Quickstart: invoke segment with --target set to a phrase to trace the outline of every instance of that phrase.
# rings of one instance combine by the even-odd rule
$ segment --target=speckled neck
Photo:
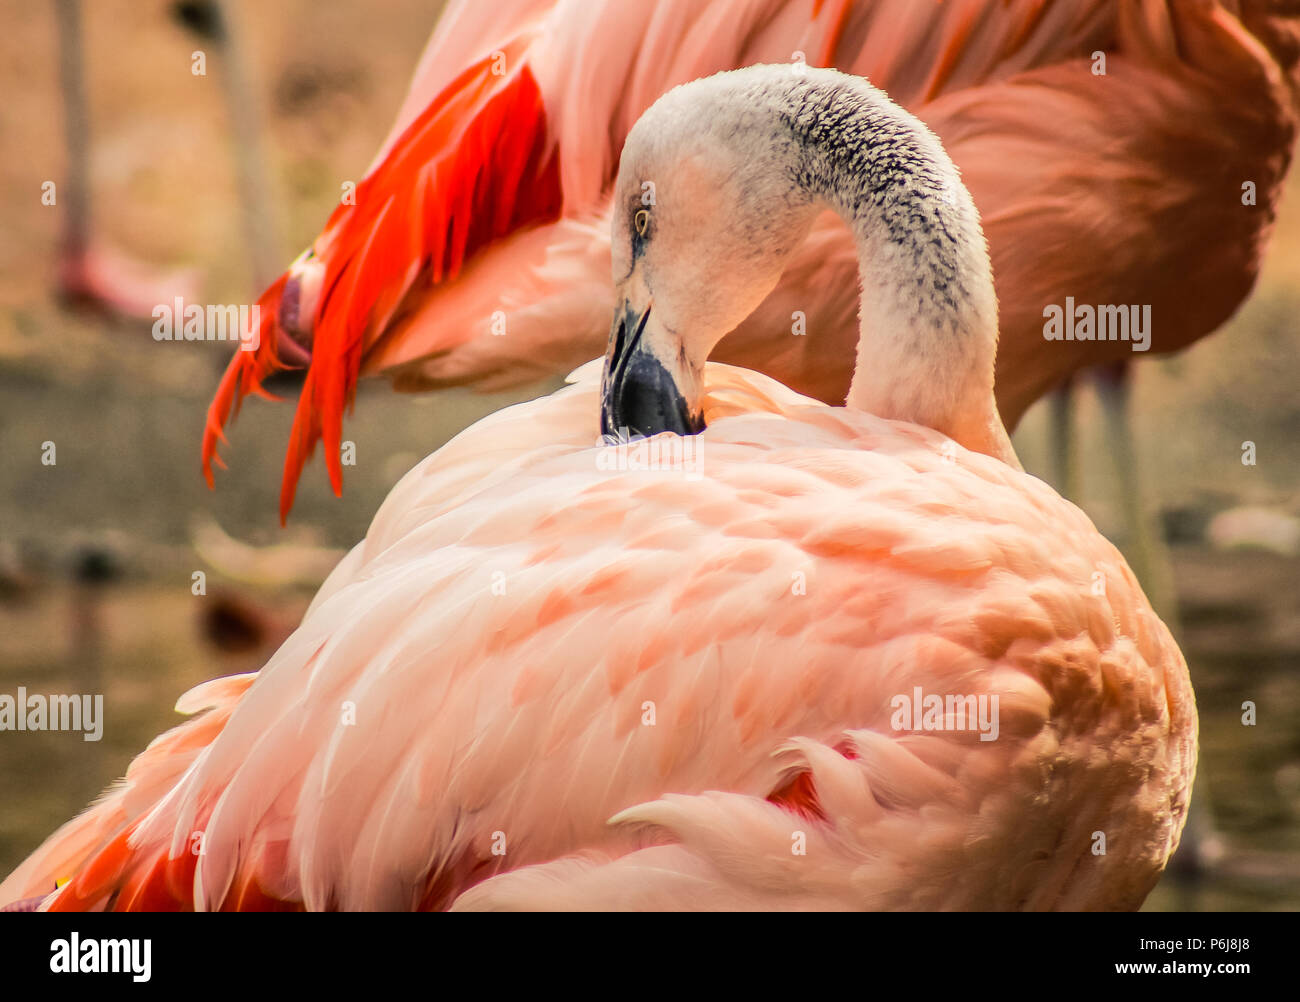
[[[952,161],[926,126],[862,80],[837,73],[814,71],[780,81],[775,111],[794,136],[796,187],[843,216],[857,238],[862,288],[859,342],[854,376],[846,403],[849,407],[933,427],[967,447],[1019,465],[997,412],[993,389],[997,336],[997,307],[989,259],[976,208]]]

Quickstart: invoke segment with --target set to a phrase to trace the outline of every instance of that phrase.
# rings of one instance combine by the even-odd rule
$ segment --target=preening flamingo
[[[1012,429],[1035,398],[1081,367],[1134,356],[1129,342],[1044,340],[1044,308],[1066,302],[1152,306],[1152,352],[1179,349],[1219,326],[1246,296],[1257,274],[1295,139],[1299,7],[1262,0],[1056,0],[856,0],[504,0],[490,4],[450,3],[420,62],[397,121],[350,204],[340,205],[310,250],[263,297],[262,351],[237,352],[210,410],[203,457],[206,475],[233,404],[279,365],[310,362],[286,459],[280,514],[288,513],[303,464],[321,437],[334,490],[341,490],[339,451],[343,413],[359,375],[385,373],[402,390],[468,383],[492,389],[566,371],[601,350],[610,300],[608,234],[614,171],[624,136],[641,111],[672,85],[743,64],[805,60],[864,75],[933,128],[957,163],[983,217],[1002,311],[996,390],[1003,420]],[[855,249],[841,222],[827,213],[791,261],[779,286],[719,349],[719,358],[758,369],[828,403],[845,399],[856,335]],[[1255,185],[1255,205],[1242,204],[1245,182]]]
[[[687,84],[659,99],[627,137],[613,204],[613,273],[619,301],[603,373],[592,361],[559,393],[488,416],[414,468],[389,495],[367,534],[326,581],[300,626],[259,675],[214,680],[181,698],[180,710],[208,712],[160,738],[132,764],[125,783],[54,836],[0,887],[0,900],[47,894],[46,908],[1120,908],[1140,905],[1178,841],[1195,764],[1196,718],[1185,662],[1117,552],[1077,509],[1019,470],[992,397],[998,315],[978,213],[938,139],[868,83],[832,70],[758,66]],[[860,345],[847,406],[826,406],[758,373],[704,361],[718,339],[764,299],[824,208],[839,214],[855,233],[865,288]],[[599,428],[705,430],[594,446]],[[686,461],[645,468],[651,450]],[[648,209],[639,196],[652,179],[659,197]]]

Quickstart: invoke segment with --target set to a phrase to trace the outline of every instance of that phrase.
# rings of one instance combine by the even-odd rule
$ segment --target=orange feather
[[[282,524],[292,507],[298,479],[317,442],[323,440],[330,481],[336,495],[342,491],[341,438],[343,411],[351,406],[367,331],[386,328],[412,288],[454,280],[475,250],[531,224],[555,220],[561,209],[558,156],[548,139],[545,112],[538,84],[523,58],[523,39],[475,62],[443,90],[403,132],[387,155],[356,188],[355,203],[337,207],[313,249],[325,268],[315,316],[315,348],[300,397],[286,455],[280,507]],[[260,383],[272,372],[286,367],[277,356],[277,318],[288,272],[261,296],[262,331],[258,351],[236,353],[209,409],[203,445],[203,470],[210,487],[213,483],[212,462],[223,465],[216,451],[225,423],[232,419],[242,398],[252,392],[267,396]]]

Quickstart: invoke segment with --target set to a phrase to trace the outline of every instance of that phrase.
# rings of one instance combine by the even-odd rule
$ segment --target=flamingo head
[[[602,399],[602,434],[698,433],[703,428],[701,379],[704,363],[717,341],[752,313],[777,283],[788,259],[808,233],[818,210],[811,196],[792,183],[787,169],[796,139],[755,106],[773,98],[766,75],[751,78],[751,86],[735,86],[735,73],[724,73],[671,90],[646,112],[630,132],[622,154],[613,202],[612,257],[616,308],[607,350]]]
[[[998,310],[987,249],[976,208],[951,160],[929,128],[863,79],[832,70],[787,66],[752,66],[684,84],[660,98],[632,128],[623,152],[614,201],[611,242],[616,309],[602,382],[601,432],[607,436],[702,431],[704,364],[716,343],[749,316],[769,293],[822,210],[840,214],[855,236],[862,289],[859,343],[847,407],[936,429],[963,446],[1018,465],[993,397]]]

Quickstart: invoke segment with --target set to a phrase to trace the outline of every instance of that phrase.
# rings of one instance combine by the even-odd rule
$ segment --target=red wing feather
[[[351,405],[366,339],[384,330],[416,283],[452,281],[475,251],[519,229],[558,218],[562,207],[558,154],[550,138],[540,88],[523,58],[527,40],[518,40],[503,51],[484,57],[465,70],[409,125],[385,158],[356,188],[354,204],[339,205],[314,245],[325,272],[315,317],[312,360],[302,389],[286,456],[280,506],[282,524],[293,504],[297,482],[318,441],[323,441],[331,485],[337,495],[343,487],[340,454],[343,412]],[[261,380],[283,365],[276,354],[277,318],[285,275],[261,297],[263,336],[257,352],[239,352],[232,361],[209,410],[203,449],[204,475],[212,485],[211,466],[223,428],[247,393],[262,393]]]

